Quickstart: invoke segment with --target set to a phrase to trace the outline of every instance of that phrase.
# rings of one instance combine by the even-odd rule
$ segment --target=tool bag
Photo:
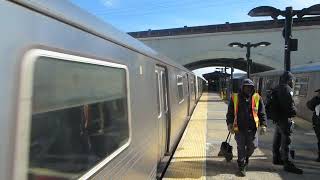
[[[227,137],[225,141],[223,142],[222,142],[219,153],[218,152],[218,156],[224,156],[227,162],[231,161],[233,157],[232,150],[233,147],[230,144],[231,137],[231,133],[229,132]]]

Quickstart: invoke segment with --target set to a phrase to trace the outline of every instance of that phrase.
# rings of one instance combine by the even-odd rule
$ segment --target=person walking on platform
[[[307,102],[307,106],[312,112],[313,110],[313,116],[312,118],[313,126],[318,142],[318,158],[315,160],[318,162],[320,162],[320,111],[320,89],[319,89],[314,92],[317,92],[318,94],[312,98],[312,99]]]
[[[253,153],[256,147],[255,143],[257,130],[260,126],[260,133],[263,134],[266,132],[266,120],[265,107],[261,97],[258,93],[254,93],[254,83],[249,79],[244,79],[242,85],[239,95],[238,93],[231,94],[233,95],[229,104],[228,111],[226,116],[227,120],[226,119],[228,129],[230,133],[235,133],[235,139],[237,143],[238,159],[237,161],[239,169],[238,176],[245,176],[246,172],[249,162],[249,158]]]
[[[280,78],[279,85],[273,89],[273,93],[275,94],[277,103],[277,112],[272,114],[276,114],[276,116],[272,117],[273,121],[277,124],[276,125],[273,141],[273,164],[278,165],[282,165],[285,171],[294,173],[298,174],[302,174],[303,170],[296,167],[289,159],[289,146],[291,142],[290,135],[291,137],[293,121],[290,119],[296,115],[296,110],[293,98],[293,89],[292,91],[294,81],[294,77],[292,73],[287,71],[282,74]],[[279,152],[281,148],[281,153]]]

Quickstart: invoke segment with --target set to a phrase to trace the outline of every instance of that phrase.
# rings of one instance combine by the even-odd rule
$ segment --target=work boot
[[[283,165],[284,164],[283,160],[280,160],[282,159],[278,156],[273,156],[273,164],[276,165]]]
[[[240,162],[238,161],[239,172],[238,170],[237,175],[241,177],[245,177],[246,175],[246,162],[248,161],[244,162]]]
[[[285,171],[297,174],[303,174],[303,170],[296,167],[292,162],[288,161],[284,163],[284,169]]]
[[[238,176],[243,177],[247,176],[246,175],[246,166],[241,166],[240,165],[239,170],[238,174],[237,172]]]

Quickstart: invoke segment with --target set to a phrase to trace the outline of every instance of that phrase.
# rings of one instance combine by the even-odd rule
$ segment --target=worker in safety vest
[[[239,169],[238,176],[245,176],[247,167],[249,162],[249,158],[253,153],[256,147],[255,143],[257,130],[260,126],[260,133],[263,134],[266,132],[266,118],[265,107],[261,97],[258,93],[255,93],[254,84],[251,79],[244,79],[241,88],[240,93],[234,93],[229,104],[227,115],[226,114],[228,130],[232,133],[235,133],[235,139],[237,143],[238,157],[238,161],[237,159]]]

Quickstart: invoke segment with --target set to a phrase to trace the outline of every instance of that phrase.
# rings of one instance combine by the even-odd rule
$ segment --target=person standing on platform
[[[237,161],[239,170],[238,175],[241,176],[246,176],[246,172],[249,162],[249,158],[253,153],[256,147],[255,143],[256,139],[256,133],[258,128],[260,127],[260,133],[263,134],[266,132],[266,118],[265,107],[261,97],[258,93],[255,93],[254,87],[254,83],[249,79],[244,79],[242,85],[241,89],[239,93],[234,93],[229,104],[228,111],[226,116],[227,120],[226,120],[229,132],[235,133],[235,139],[237,143],[238,159]]]
[[[314,92],[317,92],[317,95],[312,98],[312,99],[307,102],[307,106],[312,112],[313,110],[313,116],[312,118],[313,126],[318,142],[318,158],[315,160],[318,162],[320,162],[320,111],[320,89],[319,89]]]
[[[276,125],[273,141],[273,164],[278,165],[283,165],[284,171],[291,172],[297,174],[302,174],[303,170],[296,167],[289,159],[289,146],[291,142],[290,137],[292,133],[292,128],[293,122],[291,118],[296,116],[296,109],[293,98],[293,90],[292,90],[294,82],[294,77],[292,73],[287,71],[282,74],[280,78],[279,85],[273,89],[277,100],[277,112],[275,117],[273,117],[273,121],[277,124]],[[281,148],[281,153],[279,152]]]

